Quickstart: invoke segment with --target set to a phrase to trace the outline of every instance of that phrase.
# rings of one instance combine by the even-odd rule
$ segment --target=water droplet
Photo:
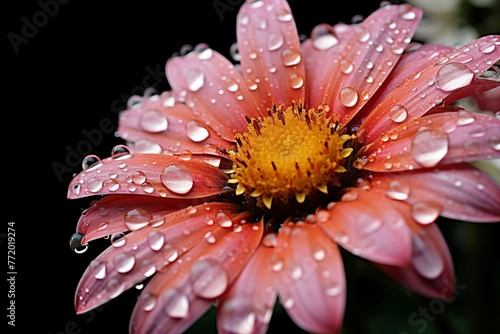
[[[412,217],[419,223],[424,225],[428,225],[436,220],[441,212],[441,207],[438,203],[432,202],[417,202],[412,205]]]
[[[320,24],[313,29],[311,33],[311,37],[314,47],[320,50],[325,50],[330,48],[338,44],[338,40],[333,30],[329,25],[325,24]]]
[[[129,148],[125,145],[121,145],[121,144],[113,147],[113,148],[111,151],[111,157],[114,159],[125,159],[129,158],[131,153]]]
[[[128,253],[117,253],[113,260],[113,263],[118,273],[126,273],[130,271],[131,271],[135,264],[135,258],[132,254]]]
[[[200,142],[208,138],[209,134],[209,132],[205,126],[199,121],[195,120],[191,120],[187,122],[186,121],[185,130],[187,135],[192,141],[196,142]]]
[[[123,292],[125,288],[125,284],[117,279],[113,279],[109,280],[106,287],[110,294],[110,298],[115,298]]]
[[[304,83],[304,80],[302,76],[298,74],[294,73],[295,74],[291,74],[289,78],[290,87],[294,89],[298,89],[302,87]]]
[[[397,123],[400,123],[404,121],[407,117],[407,111],[405,107],[401,105],[394,105],[390,110],[389,115],[391,119],[392,120]]]
[[[179,164],[172,164],[165,167],[160,175],[160,178],[164,186],[171,191],[178,194],[186,194],[192,189],[194,181],[191,173],[188,168],[183,165]]]
[[[132,174],[132,178],[131,179],[134,184],[138,185],[142,185],[146,180],[146,175],[144,172],[140,171],[137,171]]]
[[[492,42],[488,41],[484,41],[479,45],[479,49],[481,52],[486,54],[491,53],[495,50],[495,46]]]
[[[343,287],[335,280],[330,279],[325,285],[325,294],[330,297],[334,297],[340,295],[340,294],[343,290]]]
[[[95,260],[90,263],[90,266],[91,270],[94,274],[94,277],[99,280],[101,280],[105,278],[106,276],[106,262],[95,261]]]
[[[216,242],[216,238],[212,231],[209,231],[205,233],[204,238],[206,242],[210,244],[214,244]]]
[[[489,128],[485,125],[481,124],[477,124],[471,129],[471,133],[470,133],[472,137],[482,137],[487,133],[488,129]]]
[[[341,200],[341,201],[348,202],[357,200],[359,195],[358,194],[358,193],[354,191],[350,191],[342,195]]]
[[[459,116],[457,121],[457,125],[460,126],[462,126],[470,124],[474,122],[475,120],[475,119],[472,113],[466,110],[460,110],[458,114]]]
[[[301,60],[301,56],[300,52],[297,51],[292,49],[283,49],[281,56],[284,66],[290,66],[297,65]]]
[[[255,329],[256,310],[253,304],[245,298],[237,297],[225,301],[220,312],[225,316],[219,317],[221,322],[220,324],[226,333],[248,334],[253,334]]]
[[[189,278],[193,288],[193,292],[200,297],[210,299],[218,297],[227,289],[228,283],[228,276],[225,270],[219,262],[211,259],[204,259],[197,262],[191,267],[190,276]]]
[[[164,247],[162,252],[165,259],[170,262],[174,262],[178,257],[179,254],[177,249],[171,245],[170,244],[166,244]]]
[[[197,52],[197,58],[200,60],[207,60],[211,59],[213,55],[213,51],[208,45],[204,43],[200,43],[195,47],[194,51]]]
[[[143,209],[137,208],[136,208],[126,212],[124,216],[124,222],[127,227],[130,231],[134,231],[144,227],[144,226],[149,225],[148,224],[152,217],[151,213]]]
[[[69,244],[71,249],[76,253],[80,254],[85,252],[88,248],[88,243],[82,244],[83,239],[85,235],[82,233],[76,233],[71,236]]]
[[[185,79],[188,88],[192,91],[195,92],[197,91],[203,86],[204,82],[204,74],[198,70],[196,69],[190,69],[186,72]]]
[[[437,87],[445,91],[452,91],[466,86],[470,84],[474,77],[474,73],[466,65],[459,63],[448,63],[440,68],[436,74],[436,83]]]
[[[100,166],[101,162],[100,158],[98,156],[94,155],[87,155],[82,161],[82,169],[85,171],[89,171],[93,170],[99,166]]]
[[[492,136],[494,137],[491,137],[489,142],[491,147],[495,150],[498,151],[500,151],[500,137]]]
[[[412,142],[411,151],[414,159],[421,165],[425,167],[432,167],[439,163],[444,158],[448,151],[448,135],[443,131],[435,129],[429,129],[417,133]]]
[[[102,189],[103,185],[103,184],[102,180],[92,177],[94,178],[90,178],[87,182],[87,187],[89,190],[89,191],[94,193],[99,191]]]
[[[312,247],[313,256],[316,261],[322,261],[326,256],[326,252],[325,250],[322,246],[318,244],[314,244]]]
[[[347,74],[351,73],[353,71],[354,67],[352,63],[353,62],[347,61],[349,60],[342,59],[341,61],[340,59],[339,66],[342,73]]]
[[[433,244],[425,244],[423,240],[419,237],[413,234],[413,247],[414,247],[412,259],[412,264],[416,271],[424,277],[430,279],[435,279],[443,272],[444,268],[444,264],[443,260],[441,256]]]
[[[155,230],[151,231],[148,235],[148,243],[151,249],[155,251],[160,251],[162,248],[164,244],[164,234]]]
[[[289,22],[291,21],[293,17],[292,14],[288,9],[284,8],[280,8],[280,9],[276,11],[276,16],[278,21],[283,22]]]
[[[398,180],[393,180],[389,183],[388,187],[387,192],[386,191],[387,196],[393,199],[400,200],[406,200],[408,197],[410,193],[410,188],[408,184],[402,181]]]
[[[167,130],[168,125],[168,121],[166,117],[160,112],[156,110],[147,110],[142,113],[139,119],[139,124],[143,130],[154,133],[156,133]]]
[[[358,101],[358,93],[354,88],[350,87],[345,87],[340,90],[338,97],[340,102],[340,103],[346,107],[353,107]]]
[[[144,260],[141,265],[141,271],[145,277],[149,277],[153,275],[156,271],[156,267],[154,263],[148,260]]]
[[[148,293],[142,293],[139,298],[138,303],[143,310],[148,312],[152,310],[157,304],[157,297]]]
[[[164,306],[163,311],[169,316],[173,318],[184,318],[188,316],[189,312],[189,300],[187,295],[181,292],[175,288],[171,288],[167,290],[161,298],[162,300],[160,304]]]
[[[232,227],[233,225],[233,223],[230,217],[226,214],[222,212],[221,212],[217,214],[216,219],[217,224],[222,227],[227,228]]]
[[[121,247],[125,245],[126,241],[125,234],[120,232],[119,232],[112,234],[110,238],[110,243],[111,241],[112,246],[117,247]]]
[[[283,35],[281,34],[271,34],[269,35],[268,36],[267,43],[267,47],[269,51],[273,51],[278,49],[283,45],[284,39]]]

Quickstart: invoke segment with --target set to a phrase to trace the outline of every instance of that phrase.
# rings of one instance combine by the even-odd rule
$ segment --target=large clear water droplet
[[[167,130],[168,125],[168,121],[166,117],[160,112],[156,110],[147,110],[142,113],[139,120],[139,124],[143,130],[154,133],[156,133]]]
[[[417,222],[421,224],[426,225],[430,224],[436,220],[441,212],[441,207],[438,203],[432,202],[427,202],[421,201],[423,202],[417,202],[412,205],[412,216]]]
[[[194,183],[193,177],[191,173],[188,168],[183,165],[179,164],[172,164],[165,167],[160,175],[160,178],[164,186],[171,191],[178,194],[185,194],[189,192],[192,188]]]
[[[435,246],[429,242],[430,243],[425,243],[419,236],[413,235],[413,243],[414,251],[412,259],[412,264],[416,271],[421,275],[426,278],[431,279],[435,279],[443,272],[444,268],[444,262]]]
[[[221,312],[223,316],[219,318],[222,321],[220,325],[227,333],[250,334],[254,333],[254,330],[256,318],[256,311],[254,306],[248,299],[239,297],[241,298],[234,298],[226,301],[222,306]]]
[[[189,300],[187,295],[174,288],[171,288],[165,292],[161,299],[161,303],[163,306],[163,311],[169,316],[173,318],[184,318],[188,316],[189,312]]]
[[[144,226],[149,225],[148,224],[152,217],[151,213],[143,209],[137,208],[136,208],[126,212],[124,216],[124,222],[127,227],[130,231],[134,231],[144,227]]]
[[[80,254],[85,252],[88,248],[88,243],[82,244],[83,237],[84,239],[84,234],[82,233],[76,233],[71,236],[69,244],[70,244],[70,248],[76,253]]]
[[[425,167],[432,167],[439,163],[444,158],[448,151],[448,134],[442,131],[435,129],[429,129],[417,133],[412,142],[411,148],[411,152],[415,160],[421,165]]]
[[[186,121],[185,129],[186,133],[189,138],[190,139],[195,142],[200,142],[208,138],[209,134],[209,132],[205,126],[200,122],[196,120],[191,120],[187,122]]]
[[[186,72],[185,77],[185,79],[188,89],[194,92],[198,91],[203,85],[204,83],[204,78],[205,78],[203,73],[197,69],[190,69]]]
[[[354,88],[350,87],[345,87],[340,90],[338,97],[340,102],[340,103],[346,107],[353,107],[358,101],[359,97],[358,93]]]
[[[466,86],[470,84],[474,78],[474,74],[471,69],[465,65],[461,63],[448,63],[440,68],[436,74],[436,83],[437,87],[445,91],[452,91]]]
[[[131,271],[135,264],[135,258],[133,254],[127,253],[119,253],[113,258],[113,263],[116,269],[119,273],[126,273],[130,271]]]
[[[205,259],[197,262],[191,267],[190,276],[189,277],[194,293],[200,297],[210,299],[218,297],[227,289],[228,283],[228,276],[225,270],[219,262],[211,259]]]

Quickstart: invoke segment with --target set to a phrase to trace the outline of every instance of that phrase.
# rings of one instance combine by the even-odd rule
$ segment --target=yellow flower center
[[[244,195],[251,199],[255,199],[258,207],[264,208],[293,209],[321,193],[326,195],[332,187],[341,187],[339,175],[346,172],[346,160],[354,150],[345,144],[356,136],[342,133],[335,121],[326,117],[323,107],[319,106],[317,110],[311,109],[304,109],[301,102],[294,103],[283,111],[280,107],[274,106],[268,110],[269,117],[254,119],[249,119],[248,132],[236,134],[237,151],[229,151],[230,156],[233,162],[232,173],[230,183],[236,184],[236,195]]]

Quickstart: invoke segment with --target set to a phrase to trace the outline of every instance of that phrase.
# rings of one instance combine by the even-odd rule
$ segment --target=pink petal
[[[212,222],[222,219],[227,220],[236,213],[235,205],[220,203],[211,203],[185,209],[161,217],[165,222],[157,227],[147,226],[121,237],[121,242],[109,247],[96,258],[88,267],[79,282],[75,298],[75,306],[78,313],[84,313],[116,297],[124,291],[154,274],[170,263],[176,260],[182,255],[203,241],[204,236],[214,232],[219,225]]]
[[[67,197],[71,199],[95,195],[114,194],[132,194],[174,198],[200,198],[222,193],[228,178],[226,174],[217,168],[205,162],[197,160],[186,161],[183,157],[155,154],[134,153],[121,156],[116,158],[110,157],[99,161],[77,175],[72,181],[69,186]]]
[[[84,244],[96,239],[127,231],[134,230],[134,226],[140,225],[155,224],[158,218],[170,212],[178,210],[186,207],[194,202],[171,199],[166,199],[159,197],[128,195],[115,195],[111,196],[106,196],[99,200],[92,202],[88,209],[83,211],[77,225],[76,232],[83,235],[81,242]],[[130,219],[127,224],[127,213],[132,210],[139,212],[142,219],[138,220],[136,215],[134,219],[129,215]],[[131,208],[126,210],[123,208]]]
[[[233,284],[224,295],[220,298],[217,309],[217,325],[218,333],[222,334],[239,333],[265,334],[266,333],[276,299],[276,293],[274,285],[274,272],[272,272],[269,262],[274,249],[261,244]]]
[[[186,104],[192,111],[194,115],[201,118],[223,138],[229,141],[234,141],[235,132],[246,132],[248,124],[244,116],[256,117],[260,115],[255,109],[246,82],[230,61],[220,54],[204,45],[199,45],[194,51],[182,57],[170,58],[167,62],[166,69],[167,77],[174,90],[181,94]]]
[[[343,196],[341,201],[336,203],[331,209],[321,211],[320,215],[325,222],[320,225],[328,234],[331,238],[348,251],[370,261],[393,265],[403,265],[409,262],[411,258],[411,243],[410,234],[406,225],[407,215],[402,212],[398,203],[379,194],[357,189],[352,189]]]
[[[288,3],[283,0],[265,0],[261,1],[248,1],[244,2],[237,16],[237,33],[238,47],[241,59],[241,65],[248,89],[252,92],[254,104],[261,114],[267,115],[267,108],[271,108],[273,101],[277,105],[289,106],[293,100],[304,100],[305,92],[305,71],[299,38],[293,17]]]
[[[495,112],[500,112],[500,86],[483,92],[472,97],[475,102],[480,110]],[[480,80],[483,82],[490,83],[492,80]],[[498,82],[497,85],[500,85]]]
[[[337,70],[338,65],[336,61],[331,61],[339,58],[346,47],[346,45],[355,30],[355,26],[341,23],[333,26],[326,24],[319,24],[311,31],[311,37],[302,43],[302,53],[304,57],[307,78],[306,83],[306,97],[307,107],[311,108],[315,108],[323,103],[324,96],[328,94],[324,89],[328,86],[331,75]],[[331,110],[332,114],[335,111]]]
[[[386,265],[374,264],[380,269],[396,281],[411,290],[419,294],[432,298],[439,298],[449,301],[453,300],[455,292],[455,274],[452,259],[446,242],[436,224],[425,225],[425,226],[415,223],[409,223],[412,231],[413,251],[412,260],[410,264],[396,267]]]
[[[147,153],[155,153],[180,154],[185,151],[193,153],[206,153],[217,154],[216,150],[207,152],[207,148],[233,148],[233,143],[223,139],[200,118],[194,116],[191,110],[185,105],[177,102],[170,92],[163,92],[160,96],[156,95],[143,97],[139,103],[132,106],[120,114],[118,131],[121,138],[133,143],[130,147],[134,152]]]
[[[202,240],[182,258],[168,266],[152,278],[145,287],[134,309],[130,326],[130,333],[181,333],[186,329],[211,307],[216,299],[226,292],[251,257],[261,241],[263,230],[262,223],[234,225],[230,228],[217,226],[208,240]]]
[[[450,53],[454,48],[438,45],[422,45],[417,49],[405,52],[388,76],[383,85],[365,105],[359,113],[354,118],[353,123],[357,124],[361,124],[368,115],[376,109],[378,105],[384,101],[401,83],[413,76],[416,68],[426,68],[436,61],[438,58]]]
[[[278,241],[272,261],[273,267],[277,271],[276,282],[281,303],[295,323],[307,331],[318,333],[339,333],[342,326],[346,297],[346,285],[343,265],[340,252],[337,246],[318,225],[312,224],[287,222],[283,225],[279,232]],[[277,267],[280,262],[283,268]]]
[[[407,4],[402,5],[392,5],[386,6],[374,12],[355,28],[354,32],[349,38],[341,56],[335,62],[335,66],[331,71],[324,92],[323,103],[329,106],[339,117],[341,124],[346,124],[357,113],[380,86],[403,53],[414,33],[422,15],[422,11]],[[331,61],[329,58],[324,61]]]
[[[402,171],[453,163],[476,161],[484,159],[492,159],[500,157],[500,120],[490,115],[473,113],[463,110],[459,112],[447,112],[429,115],[400,126],[389,133],[381,135],[379,139],[361,149],[359,154],[366,162],[362,169],[374,171]]]
[[[455,91],[469,85],[500,58],[500,36],[485,36],[450,53],[446,56],[440,57],[431,66],[421,69],[415,67],[415,74],[406,80],[383,101],[377,107],[366,119],[360,127],[357,135],[366,143],[370,143],[375,141],[383,134],[391,131],[402,123],[410,122],[424,114],[433,107],[440,104]]]
[[[439,204],[442,209],[441,215],[449,218],[477,222],[500,222],[500,186],[490,176],[479,169],[467,164],[452,165],[442,166],[437,168],[420,170],[413,172],[385,173],[374,173],[371,180],[373,191],[385,194],[389,197],[405,201],[411,204],[434,202]]]

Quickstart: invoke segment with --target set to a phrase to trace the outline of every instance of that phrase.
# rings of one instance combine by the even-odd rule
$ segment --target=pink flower
[[[499,86],[499,69],[493,65],[500,57],[500,36],[485,36],[458,49],[437,45],[421,45],[409,43],[423,12],[406,4],[383,6],[359,24],[317,25],[307,40],[300,41],[289,5],[283,0],[245,1],[237,17],[237,33],[240,63],[236,65],[206,45],[199,45],[187,54],[169,59],[165,68],[172,91],[132,98],[119,120],[119,133],[128,145],[115,147],[110,157],[101,160],[95,156],[85,157],[83,170],[69,185],[68,199],[105,195],[83,212],[70,244],[77,251],[94,239],[111,236],[112,245],[90,263],[77,288],[75,303],[77,313],[88,312],[137,284],[147,280],[132,314],[130,333],[178,333],[188,328],[213,305],[217,305],[217,326],[220,333],[265,333],[277,298],[294,321],[305,330],[318,333],[339,333],[343,321],[347,288],[340,248],[371,262],[391,278],[420,295],[445,299],[453,297],[454,268],[448,247],[435,222],[439,216],[474,222],[496,222],[500,220],[500,185],[469,162],[500,157],[500,119],[489,114],[473,113],[451,104],[458,99],[481,93]]]

